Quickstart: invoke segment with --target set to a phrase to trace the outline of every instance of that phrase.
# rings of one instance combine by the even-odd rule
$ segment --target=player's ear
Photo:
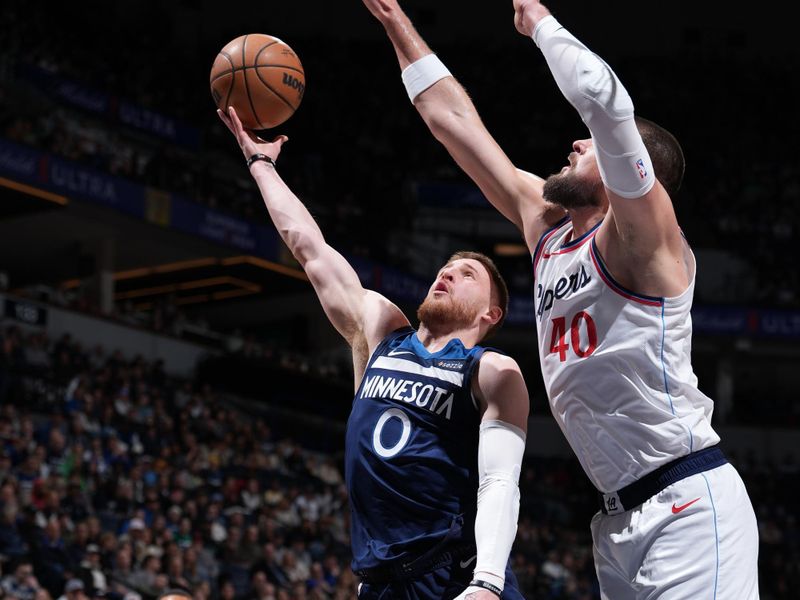
[[[493,325],[500,321],[503,315],[503,311],[500,307],[496,305],[492,305],[489,309],[484,316],[491,325]]]

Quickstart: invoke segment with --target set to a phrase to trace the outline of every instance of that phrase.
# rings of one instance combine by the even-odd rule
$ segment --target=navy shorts
[[[460,561],[455,561],[451,564],[434,571],[421,575],[412,580],[401,580],[389,583],[371,584],[363,584],[360,588],[358,595],[358,600],[452,600],[465,590],[471,580],[474,564],[474,560],[461,567]],[[506,577],[502,600],[525,600],[519,590],[517,581],[509,565],[506,569]]]

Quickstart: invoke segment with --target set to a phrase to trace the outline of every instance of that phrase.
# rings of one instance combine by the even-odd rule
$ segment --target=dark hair
[[[193,599],[192,593],[184,589],[178,588],[170,588],[163,592],[158,595],[157,600],[162,600],[167,597],[172,596],[177,596],[185,598]]]
[[[685,161],[683,152],[680,145],[675,136],[665,129],[651,121],[636,115],[635,121],[645,146],[650,156],[657,178],[670,196],[674,197],[681,185],[685,169]]]
[[[490,276],[496,296],[497,304],[501,309],[502,313],[501,318],[493,325],[489,329],[483,339],[487,338],[496,332],[502,325],[507,315],[508,311],[509,295],[507,286],[503,278],[493,260],[489,257],[481,253],[470,251],[458,251],[451,256],[447,262],[448,264],[456,260],[465,259],[472,259],[481,263],[485,268]]]

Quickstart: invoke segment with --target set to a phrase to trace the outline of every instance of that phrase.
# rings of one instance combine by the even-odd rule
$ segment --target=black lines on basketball
[[[248,66],[236,67],[218,74],[211,80],[211,84],[226,75],[240,71],[262,68],[280,68],[297,72],[302,75],[304,75],[304,71],[302,69],[288,65],[268,63],[263,64],[249,65]]]
[[[231,66],[230,70],[222,72],[211,80],[212,82],[226,74],[230,74],[234,73],[237,69],[234,65],[232,58],[225,50],[220,50],[219,55],[225,58],[229,62]]]
[[[294,111],[297,108],[290,102],[262,77],[257,68],[255,73],[263,85],[269,89],[275,96],[281,100]]]
[[[273,41],[263,45],[258,51],[255,56],[253,60],[253,66],[258,66],[258,61],[261,54],[268,48],[277,43],[277,41]]]
[[[247,95],[254,119],[261,126],[261,121],[256,110],[252,97],[246,70],[242,74]],[[249,36],[245,34],[242,46],[242,64],[247,65],[246,54],[246,48],[247,40]]]
[[[224,109],[229,105],[229,100],[234,88],[235,82],[235,69],[233,61],[231,57],[228,53],[223,50],[219,53],[231,64],[231,71],[228,72],[231,74],[231,80],[225,100]]]

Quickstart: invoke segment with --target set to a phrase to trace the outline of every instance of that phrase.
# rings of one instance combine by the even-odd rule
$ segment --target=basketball
[[[301,62],[292,49],[280,39],[264,34],[249,34],[235,38],[220,50],[211,68],[210,85],[213,98],[219,108],[224,111],[232,105],[245,128],[258,130],[273,128],[283,123],[297,110],[305,91],[305,76]]]

